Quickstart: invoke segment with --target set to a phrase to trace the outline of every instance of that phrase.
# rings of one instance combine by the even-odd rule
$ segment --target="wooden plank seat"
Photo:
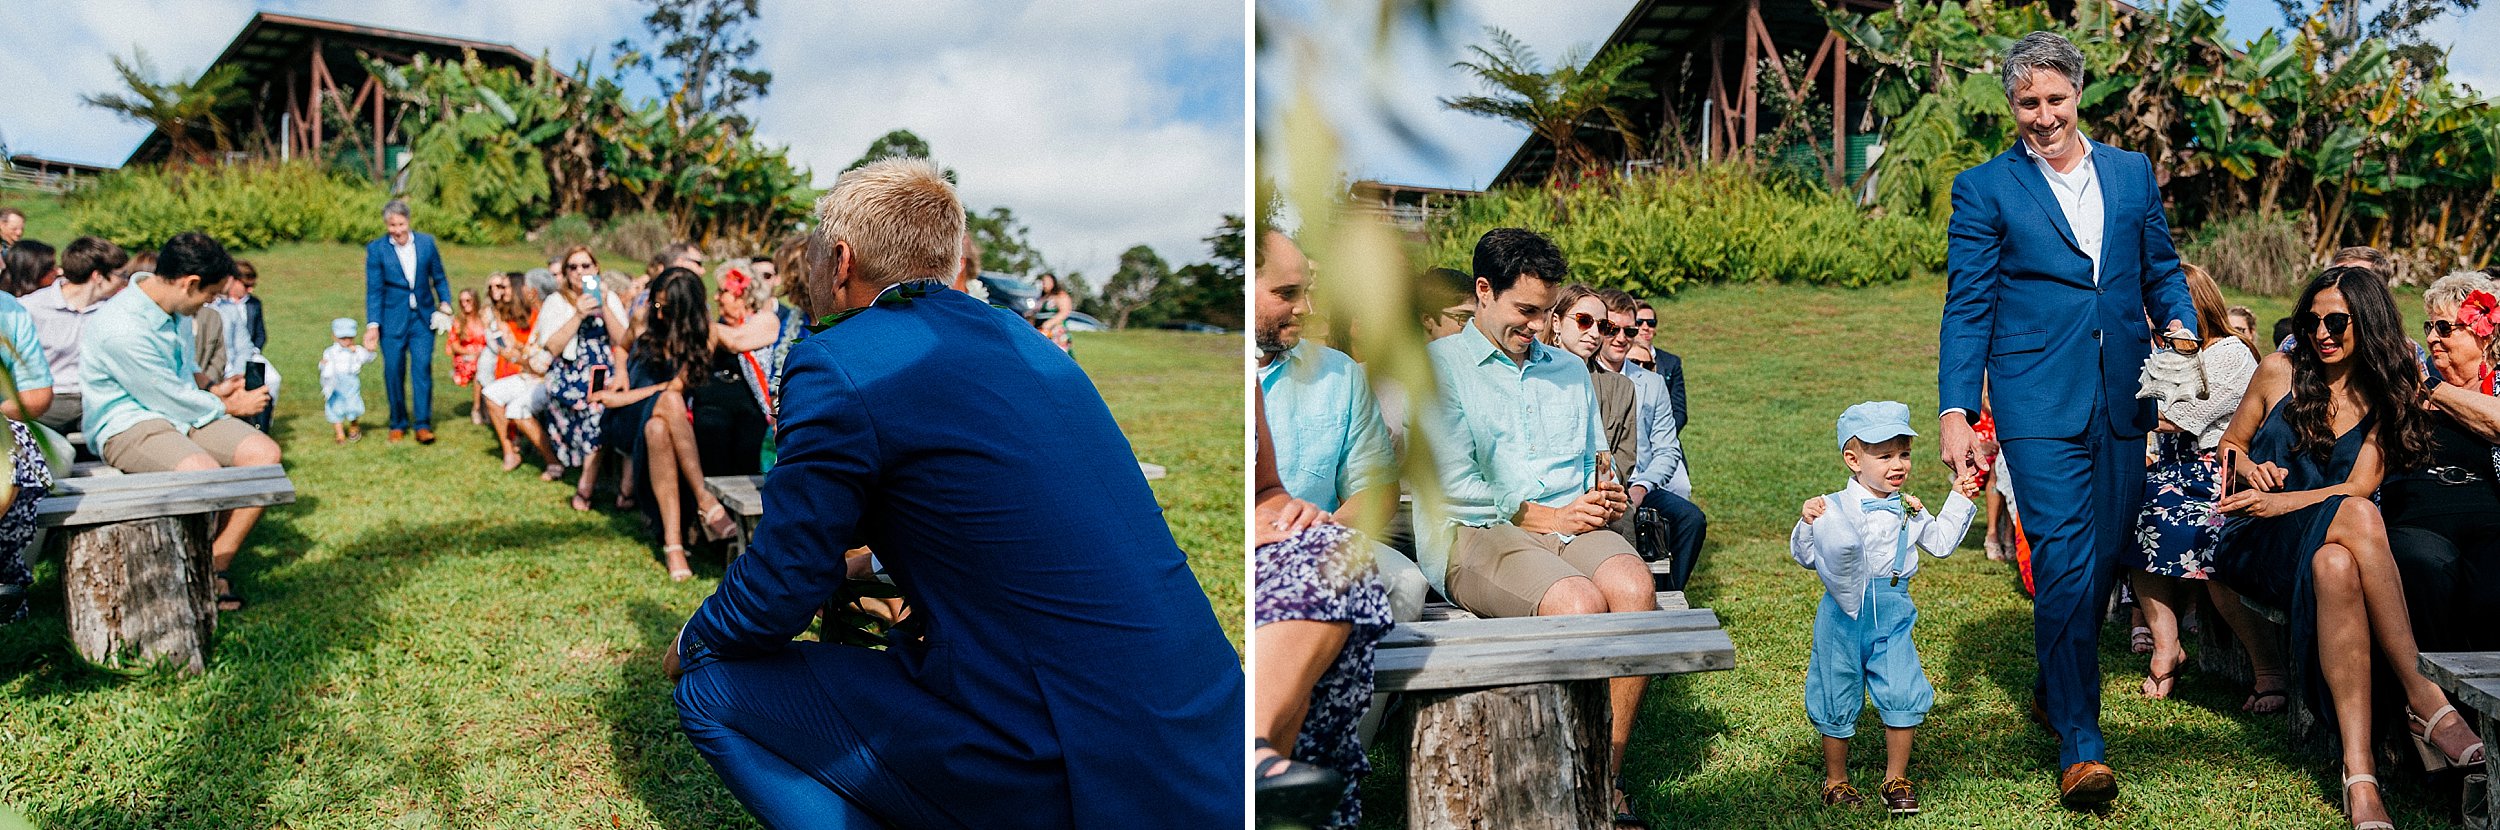
[[[729,542],[728,557],[732,559],[742,554],[756,524],[764,513],[760,490],[764,475],[741,475],[737,476],[711,476],[704,479],[704,486],[737,521],[739,529]],[[1167,476],[1166,468],[1151,463],[1139,462],[1141,472],[1148,481],[1161,479]]]
[[[92,475],[61,478],[38,507],[38,520],[63,554],[65,607],[70,636],[79,654],[89,661],[112,667],[167,661],[190,673],[204,672],[207,647],[217,619],[211,541],[215,515],[226,510],[291,503],[296,493],[282,466],[268,465],[197,471],[126,474],[105,466]]]
[[[2500,652],[2449,652],[2419,654],[2419,667],[2422,673],[2460,701],[2459,712],[2475,725],[2486,747],[2485,767],[2480,785],[2481,804],[2465,804],[2466,826],[2472,830],[2500,830],[2500,785],[2500,751],[2500,718]],[[2472,800],[2477,794],[2470,780],[2465,796]]]
[[[1553,617],[1478,619],[1462,610],[1426,608],[1429,621],[1398,625],[1381,639],[1374,657],[1376,691],[1404,694],[1409,828],[1490,827],[1523,830],[1579,830],[1609,826],[1612,785],[1606,777],[1610,716],[1607,678],[1733,669],[1734,645],[1713,610],[1691,609]],[[1661,604],[1684,605],[1681,592],[1661,592]]]

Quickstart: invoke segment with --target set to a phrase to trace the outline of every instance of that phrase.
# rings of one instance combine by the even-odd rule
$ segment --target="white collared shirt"
[[[2047,160],[2032,152],[2027,143],[2022,145],[2046,180],[2079,246],[2091,262],[2094,283],[2098,286],[2102,271],[2102,250],[2105,226],[2102,194],[2092,154],[2094,144],[2079,134],[2077,138],[2083,142],[2083,158],[2072,171],[2061,173]]]
[[[416,258],[412,233],[405,244],[394,242],[392,246],[403,269],[403,274],[411,290],[409,303],[411,308],[417,308],[416,289],[418,285]]]

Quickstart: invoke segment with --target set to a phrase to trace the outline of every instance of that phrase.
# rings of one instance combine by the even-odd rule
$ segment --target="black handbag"
[[[1634,542],[1637,554],[1645,561],[1656,562],[1668,559],[1667,522],[1656,509],[1643,507],[1635,513]]]

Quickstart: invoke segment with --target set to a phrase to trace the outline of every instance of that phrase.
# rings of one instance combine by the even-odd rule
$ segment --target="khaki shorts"
[[[126,473],[173,471],[182,460],[195,454],[206,453],[222,467],[233,467],[238,448],[249,439],[263,435],[260,431],[233,417],[221,417],[204,426],[193,430],[186,436],[165,419],[155,418],[140,422],[117,434],[105,442],[100,458],[107,464]]]
[[[1556,582],[1575,576],[1594,577],[1603,562],[1617,555],[1638,557],[1632,545],[1616,532],[1602,530],[1578,535],[1566,543],[1559,534],[1528,532],[1508,523],[1485,527],[1457,526],[1446,580],[1452,600],[1469,611],[1489,617],[1533,617],[1543,597]]]

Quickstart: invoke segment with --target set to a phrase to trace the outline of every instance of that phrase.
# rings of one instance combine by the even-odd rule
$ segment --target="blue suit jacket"
[[[1072,359],[1016,316],[950,289],[895,306],[875,305],[792,346],[783,378],[775,464],[763,484],[764,515],[752,541],[684,630],[725,660],[785,648],[842,584],[844,550],[871,545],[914,609],[920,636],[901,636],[889,650],[822,646],[806,653],[844,719],[900,778],[933,795],[964,826],[1008,828],[1238,827],[1242,825],[1244,675],[1126,440],[1098,393]]]
[[[433,237],[424,233],[412,233],[419,279],[413,289],[387,236],[371,241],[367,246],[366,275],[367,322],[379,324],[386,335],[398,332],[401,324],[412,319],[419,330],[424,330],[437,305],[448,301],[451,296],[447,276]],[[408,307],[411,290],[416,292],[416,308]]]
[[[1939,354],[1939,397],[1941,409],[1963,408],[1977,417],[1984,378],[2001,438],[2063,438],[2084,435],[2097,395],[2117,435],[2136,438],[2153,428],[2153,406],[2134,397],[2141,366],[2150,353],[2148,315],[2162,326],[2175,319],[2195,328],[2197,319],[2167,224],[2150,162],[2144,155],[2095,143],[2091,145],[2104,211],[2102,274],[2096,286],[2090,264],[2046,180],[2021,144],[1954,178],[1947,258],[1948,283]]]

